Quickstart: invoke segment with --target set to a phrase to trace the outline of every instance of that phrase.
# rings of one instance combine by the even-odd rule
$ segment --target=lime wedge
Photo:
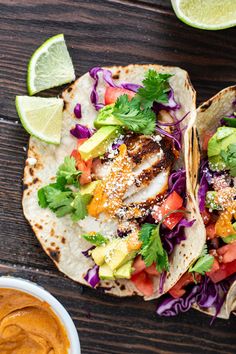
[[[58,98],[44,98],[38,97],[20,96],[16,96],[16,108],[22,124],[28,133],[33,136],[48,143],[56,144],[60,144],[61,132],[62,115],[63,107],[63,100]]]
[[[40,91],[71,82],[71,81],[75,80],[75,74],[72,61],[70,57],[69,53],[67,49],[63,34],[60,34],[50,38],[46,41],[35,51],[30,60],[28,66],[28,74],[27,79],[28,91],[30,95],[32,95]]]
[[[218,30],[235,26],[236,24],[236,0],[171,0],[173,8],[178,18],[185,23],[193,27],[209,30]]]

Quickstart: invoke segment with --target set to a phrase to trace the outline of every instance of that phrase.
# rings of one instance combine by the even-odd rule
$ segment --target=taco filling
[[[178,313],[187,311],[192,305],[196,306],[201,310],[208,312],[216,317],[221,311],[226,299],[228,291],[236,279],[236,111],[231,113],[215,117],[218,121],[218,127],[212,131],[206,132],[200,136],[200,144],[202,151],[202,158],[199,173],[199,179],[200,183],[197,195],[199,203],[199,208],[206,230],[206,243],[201,255],[169,292],[170,296],[163,301],[158,307],[157,313],[166,316],[172,316]],[[235,101],[230,104],[232,110],[236,110]]]
[[[110,70],[95,68],[90,71],[90,75],[94,82],[90,97],[96,116],[93,122],[93,129],[78,123],[69,131],[76,141],[76,146],[58,167],[55,181],[38,189],[38,203],[41,208],[48,208],[59,218],[69,215],[72,221],[80,226],[83,232],[80,236],[91,245],[81,256],[89,257],[94,264],[83,277],[92,287],[96,287],[101,280],[131,279],[138,292],[148,297],[154,294],[154,277],[161,276],[160,293],[162,293],[166,274],[169,270],[169,257],[177,244],[186,238],[184,228],[192,227],[195,220],[186,219],[188,212],[186,205],[186,174],[183,167],[176,170],[176,162],[181,156],[183,128],[179,125],[189,115],[188,111],[181,119],[177,119],[175,113],[181,107],[169,82],[172,74],[160,73],[151,68],[147,71],[141,85],[131,83],[119,85],[115,84]],[[106,84],[104,97],[99,97],[97,87],[101,78]],[[83,105],[76,104],[73,112],[79,120],[83,114]]]

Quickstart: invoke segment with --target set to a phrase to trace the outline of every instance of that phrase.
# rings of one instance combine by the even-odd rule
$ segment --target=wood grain
[[[22,175],[28,139],[28,135],[19,124],[14,105],[15,94],[27,94],[25,80],[28,60],[37,46],[50,36],[63,32],[65,36],[78,76],[85,73],[91,66],[136,63],[157,63],[180,66],[188,70],[198,93],[198,101],[202,101],[224,87],[234,83],[236,75],[235,58],[236,36],[235,28],[217,32],[207,32],[188,27],[176,19],[169,1],[153,0],[105,0],[68,1],[64,0],[0,0],[0,167],[0,274],[10,274],[35,281],[53,293],[63,303],[74,319],[80,335],[83,354],[118,354],[135,353],[140,354],[163,353],[236,353],[235,327],[236,318],[232,318],[228,321],[218,320],[210,327],[208,317],[194,311],[172,318],[162,318],[155,315],[156,302],[145,303],[140,298],[120,299],[106,296],[102,293],[83,287],[68,279],[58,272],[51,261],[44,253],[22,214],[21,202],[22,188]],[[60,91],[59,87],[43,94],[56,96]]]

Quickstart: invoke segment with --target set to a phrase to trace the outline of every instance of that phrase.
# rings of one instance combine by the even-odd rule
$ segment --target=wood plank
[[[188,27],[180,22],[174,15],[169,2],[158,0],[84,0],[23,0],[0,0],[0,102],[1,106],[0,119],[0,273],[22,277],[36,282],[48,289],[64,304],[74,319],[80,335],[83,354],[118,354],[135,353],[141,354],[162,353],[236,353],[235,327],[236,319],[232,317],[229,321],[217,320],[213,326],[209,326],[210,318],[192,310],[175,318],[160,318],[155,315],[156,301],[146,303],[137,298],[124,299],[114,298],[81,286],[63,276],[44,253],[29,226],[24,219],[21,207],[22,185],[22,175],[28,139],[28,135],[19,124],[14,123],[17,119],[14,104],[15,94],[26,94],[25,76],[28,59],[35,49],[47,38],[58,33],[64,32],[78,77],[93,66],[104,65],[157,62],[162,64],[177,65],[187,69],[198,92],[198,101],[204,100],[225,86],[232,84],[236,78],[235,55],[236,38],[234,29],[216,32],[206,32]],[[56,96],[61,90],[57,88],[43,94]]]
[[[60,278],[60,289],[58,285],[58,276],[39,271],[27,270],[21,267],[15,268],[9,265],[1,265],[0,274],[5,274],[22,277],[38,283],[59,299],[73,317],[80,336],[83,354],[114,353],[124,354],[129,353],[133,354],[174,353],[194,353],[198,354],[202,352],[209,353],[234,353],[236,342],[234,330],[235,321],[233,319],[227,322],[220,320],[210,327],[209,322],[210,318],[192,310],[188,313],[175,318],[160,318],[155,315],[155,302],[145,302],[137,298],[122,299],[108,296],[90,289],[82,287],[66,278]]]
[[[25,81],[28,60],[35,49],[40,44],[47,38],[63,31],[75,66],[77,75],[81,75],[93,66],[118,64],[155,62],[168,65],[178,65],[189,71],[193,83],[198,92],[198,100],[201,101],[209,97],[225,86],[233,84],[236,76],[235,55],[236,37],[234,28],[223,31],[203,31],[189,27],[179,21],[172,13],[164,14],[139,7],[135,9],[124,1],[120,2],[108,1],[49,1],[14,1],[8,2],[1,0],[0,21],[0,37],[1,41],[0,54],[1,61],[0,82],[0,91],[1,117],[13,121],[17,119],[14,104],[14,95],[27,93]],[[49,93],[54,96],[61,89],[56,89]],[[223,44],[224,49],[219,51]]]

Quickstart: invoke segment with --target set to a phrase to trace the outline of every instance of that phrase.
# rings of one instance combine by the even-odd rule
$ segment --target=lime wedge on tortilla
[[[185,23],[193,27],[209,30],[218,30],[230,27],[236,26],[236,0],[171,0],[173,8],[178,18]]]
[[[66,46],[63,33],[50,38],[46,41],[35,51],[30,60],[28,66],[28,72],[27,81],[28,91],[31,96],[36,93],[53,87],[62,85],[70,82],[75,80],[75,74],[73,64]]]
[[[23,126],[30,135],[34,136],[43,141],[48,143],[55,144],[60,144],[61,132],[62,115],[63,107],[63,100],[58,98],[44,98],[38,97],[20,96],[16,96],[16,108],[22,124]]]

